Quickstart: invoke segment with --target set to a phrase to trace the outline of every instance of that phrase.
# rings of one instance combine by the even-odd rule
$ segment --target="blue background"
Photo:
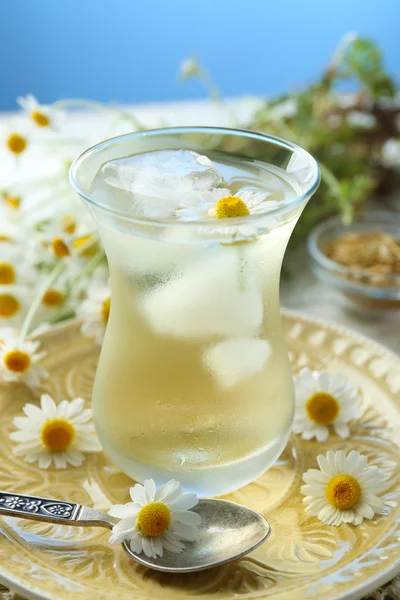
[[[374,37],[381,45],[390,71],[400,80],[400,0],[151,0],[0,0],[0,109],[14,109],[16,96],[32,92],[43,102],[50,102],[60,98],[85,97],[106,101],[133,102],[173,100],[202,97],[206,94],[200,84],[194,80],[182,86],[176,79],[180,61],[192,53],[197,54],[225,95],[267,94],[295,87],[315,77],[328,62],[339,38],[350,30]]]

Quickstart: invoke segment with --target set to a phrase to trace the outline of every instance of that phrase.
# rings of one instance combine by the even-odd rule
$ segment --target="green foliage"
[[[304,212],[292,238],[292,246],[299,242],[317,222],[333,214],[341,214],[345,222],[350,222],[357,211],[361,209],[372,193],[388,192],[400,183],[398,170],[392,165],[385,165],[382,159],[382,148],[386,141],[399,135],[395,120],[400,118],[400,104],[394,100],[397,88],[393,80],[385,71],[380,50],[372,40],[348,34],[340,43],[331,63],[318,80],[300,91],[285,93],[270,99],[260,108],[250,121],[242,124],[245,128],[283,137],[298,144],[308,150],[318,161],[321,167],[322,179],[320,188]],[[352,93],[343,95],[343,84],[352,89]]]

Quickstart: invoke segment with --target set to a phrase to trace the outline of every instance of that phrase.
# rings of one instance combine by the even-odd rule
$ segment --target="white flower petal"
[[[185,541],[195,541],[198,536],[198,529],[194,526],[188,525],[178,522],[171,522],[170,530],[172,534],[174,534],[181,539]]]
[[[170,499],[165,503],[171,510],[176,511],[188,510],[195,507],[198,503],[198,499],[196,494],[187,494],[185,493],[180,495],[171,501]]]
[[[335,431],[342,439],[347,439],[350,435],[350,430],[346,423],[335,423],[333,426]]]
[[[46,469],[51,465],[52,461],[52,455],[49,451],[44,451],[39,454],[38,459],[38,464],[39,468],[44,469]]]
[[[134,486],[130,488],[130,494],[132,501],[140,506],[144,506],[147,502],[145,491],[144,487],[140,484],[135,484]]]
[[[315,434],[318,442],[324,442],[328,439],[329,435],[329,431],[328,427],[324,426],[317,426]]]
[[[159,556],[162,557],[163,555],[163,547],[161,539],[158,537],[152,537],[151,540],[152,548],[155,555],[155,556]]]
[[[185,545],[180,541],[173,535],[168,531],[162,536],[162,542],[165,549],[173,553],[177,553],[178,554],[182,552],[185,548]]]
[[[142,542],[142,536],[140,535],[136,532],[130,540],[130,547],[132,551],[133,552],[139,554],[141,553],[143,549]]]
[[[199,526],[201,523],[201,516],[193,511],[185,510],[175,510],[172,515],[172,522],[178,522],[182,523],[186,525]]]
[[[151,538],[149,538],[143,535],[142,542],[143,551],[147,557],[151,558],[155,558],[157,557],[153,549],[151,542]]]
[[[41,404],[42,410],[46,416],[47,418],[52,419],[56,417],[57,415],[57,408],[55,403],[53,399],[47,394],[43,394],[41,397]]]
[[[154,480],[150,479],[144,481],[144,488],[146,500],[146,503],[150,503],[154,501],[155,494],[156,492],[156,488]]]
[[[372,519],[374,515],[374,511],[372,507],[368,504],[366,502],[360,501],[355,508],[356,512],[364,518],[368,519]]]
[[[174,494],[179,490],[180,486],[179,481],[172,479],[161,486],[156,492],[155,497],[155,501],[160,502],[164,502],[167,504],[170,498]]]

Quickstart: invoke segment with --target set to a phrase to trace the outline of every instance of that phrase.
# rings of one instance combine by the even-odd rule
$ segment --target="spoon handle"
[[[59,524],[75,526],[96,526],[111,528],[119,521],[110,516],[94,509],[81,505],[69,502],[52,499],[24,495],[0,491],[0,516],[17,517]]]

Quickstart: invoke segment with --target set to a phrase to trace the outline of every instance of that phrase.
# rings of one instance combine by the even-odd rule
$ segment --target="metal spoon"
[[[193,510],[201,516],[200,534],[196,542],[185,543],[186,549],[180,554],[175,554],[165,551],[163,557],[155,559],[133,553],[125,540],[122,545],[126,553],[134,560],[145,566],[159,571],[180,573],[198,571],[214,567],[243,556],[255,549],[267,539],[270,533],[270,525],[259,513],[240,505],[219,499],[202,499]],[[97,526],[111,529],[119,520],[106,514],[88,507],[69,502],[10,493],[0,491],[0,515],[23,518],[71,526]]]

